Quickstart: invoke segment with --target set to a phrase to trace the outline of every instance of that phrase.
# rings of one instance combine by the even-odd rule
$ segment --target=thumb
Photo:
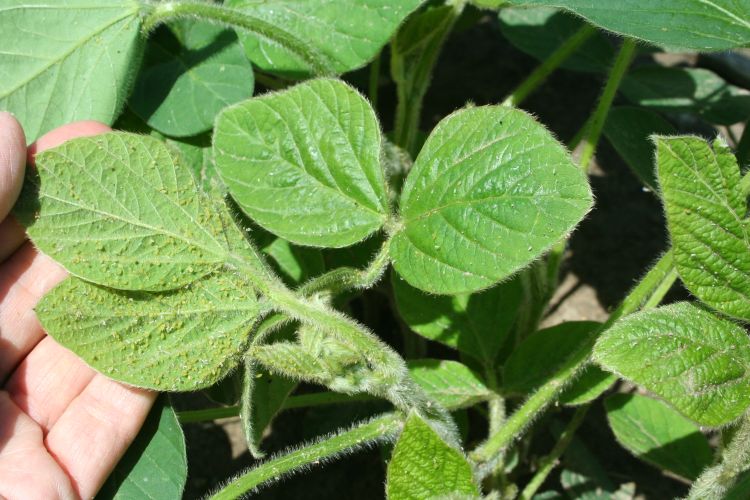
[[[26,158],[26,142],[23,130],[21,126],[12,114],[5,112],[0,112],[0,222],[5,218],[14,204],[20,192],[23,182]]]

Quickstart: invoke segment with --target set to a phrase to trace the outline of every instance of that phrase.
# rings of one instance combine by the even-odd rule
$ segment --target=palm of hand
[[[0,113],[0,380],[4,385],[0,389],[0,498],[92,498],[136,435],[154,400],[153,393],[124,386],[95,372],[82,361],[45,334],[35,316],[33,308],[41,297],[66,276],[66,272],[49,258],[37,252],[25,238],[23,230],[8,213],[18,195],[26,159],[25,139],[18,123],[8,114]],[[107,126],[92,122],[82,122],[62,127],[46,135],[30,148],[31,153],[52,147],[70,138],[106,132]]]

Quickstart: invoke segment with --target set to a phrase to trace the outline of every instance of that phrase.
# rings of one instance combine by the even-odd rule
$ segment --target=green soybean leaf
[[[182,496],[187,477],[187,460],[184,436],[175,413],[166,396],[161,396],[153,407],[139,433],[96,496],[98,500],[112,499],[117,500],[171,500]]]
[[[653,191],[657,191],[657,184],[655,168],[655,146],[649,137],[653,135],[673,135],[677,132],[674,126],[655,112],[642,108],[624,106],[612,108],[609,113],[603,131],[609,141],[617,152],[645,186]]]
[[[591,340],[593,331],[601,327],[601,323],[586,321],[578,322],[567,322],[538,331],[526,338],[511,354],[504,365],[503,378],[503,390],[510,394],[527,395],[549,380],[562,366],[570,355]],[[564,391],[560,398],[561,402],[571,404],[582,404],[596,398],[615,382],[615,377],[592,365],[586,369],[580,378]]]
[[[226,262],[233,247],[250,248],[226,211],[201,191],[186,163],[155,138],[126,133],[110,133],[94,137],[76,139],[37,155],[38,179],[27,182],[27,190],[16,213],[27,226],[30,237],[38,248],[59,262],[72,274],[95,283],[119,289],[158,291],[178,288],[218,269]]]
[[[649,397],[632,394],[617,394],[606,398],[605,403],[609,424],[617,439],[622,445],[637,457],[661,469],[665,469],[689,480],[694,480],[713,461],[713,452],[706,438],[695,424],[659,401]]]
[[[527,265],[569,233],[591,207],[592,199],[586,177],[572,162],[566,150],[532,117],[520,110],[501,106],[486,106],[460,110],[441,121],[425,143],[406,181],[401,197],[402,226],[392,239],[391,254],[395,269],[411,285],[431,293],[452,294],[472,292],[488,287]]]
[[[398,500],[417,500],[452,495],[468,497],[478,497],[479,492],[474,480],[471,466],[462,453],[445,443],[435,431],[417,415],[411,414],[407,420],[403,430],[395,446],[387,471],[386,493],[389,499]]]
[[[702,139],[695,137],[661,137],[656,139],[658,173],[677,269],[687,288],[705,303],[727,314],[750,320],[750,238],[745,215],[747,211],[746,201],[739,187],[740,175],[737,161],[727,147],[716,141],[712,147]]]
[[[73,351],[91,366],[111,378],[137,386],[166,391],[184,391],[207,387],[222,379],[237,363],[248,343],[250,331],[260,309],[255,294],[247,281],[231,273],[222,273],[206,277],[176,291],[159,293],[119,291],[97,286],[75,278],[67,279],[46,296],[36,308],[37,314],[46,331],[63,346]]]
[[[747,119],[750,115],[750,91],[731,85],[711,71],[700,68],[688,68],[652,66],[646,66],[632,70],[623,80],[620,89],[625,97],[636,104],[658,111],[667,112],[687,112],[696,114],[710,123],[722,125],[730,125]]]
[[[690,49],[704,51],[719,51],[750,44],[750,20],[748,20],[748,7],[746,1],[726,0],[509,0],[515,5],[543,5],[563,8],[581,16],[596,25],[613,32],[643,40],[658,45],[675,49]]]
[[[688,303],[679,303],[631,315],[619,321],[598,339],[594,352],[594,360],[604,368],[638,384],[662,398],[670,405],[687,417],[701,425],[713,427],[729,423],[744,413],[750,403],[750,340],[742,327]]]
[[[104,2],[97,0],[72,0],[64,2],[51,2],[44,0],[5,0],[0,8],[0,74],[0,109],[13,112],[22,124],[28,141],[32,141],[51,129],[76,120],[91,119],[111,124],[119,113],[126,98],[142,53],[140,34],[140,2],[133,0],[115,0]]]
[[[277,0],[272,2],[253,0],[228,0],[227,5],[292,33],[311,49],[328,59],[336,73],[344,73],[363,66],[372,59],[389,40],[406,17],[421,4],[424,0],[359,0],[355,2],[344,0]],[[300,77],[311,73],[312,69],[301,58],[268,39],[256,34],[239,34],[248,58],[263,70],[294,77]]]
[[[258,97],[228,108],[219,115],[214,138],[214,149],[216,166],[230,193],[244,211],[260,225],[275,234],[292,242],[304,245],[328,247],[344,247],[364,239],[382,226],[389,212],[386,183],[380,163],[381,133],[373,110],[364,98],[349,86],[339,80],[319,79],[304,83],[285,91]]]
[[[409,285],[397,274],[393,272],[392,281],[396,303],[400,315],[412,330],[425,338],[442,343],[469,355],[488,366],[492,366],[515,321],[522,297],[520,280],[512,280],[480,293],[448,296],[436,296],[427,294]]]
[[[251,63],[247,60],[234,32],[207,24],[193,21],[180,21],[175,28],[179,35],[180,42],[168,40],[169,34],[150,40],[144,64],[129,102],[130,107],[153,128],[164,134],[177,137],[191,136],[211,129],[217,114],[222,108],[253,96],[254,80]]]
[[[541,7],[537,8],[506,8],[499,11],[500,29],[504,37],[520,50],[542,61],[551,55],[560,45],[566,41],[585,25],[585,22],[567,13],[552,8]],[[614,50],[607,40],[600,33],[596,33],[565,61],[560,65],[564,68],[577,71],[601,73],[605,72],[611,64],[614,54]]]
[[[421,386],[430,397],[450,410],[465,408],[487,399],[490,394],[489,390],[477,374],[461,363],[454,361],[432,359],[410,360],[408,366],[409,372],[416,383]]]
[[[219,180],[216,171],[213,160],[212,151],[209,137],[207,145],[203,136],[198,136],[198,138],[190,138],[188,143],[188,140],[165,139],[167,146],[175,149],[189,167],[201,189],[206,192],[210,192],[213,188],[213,184]]]

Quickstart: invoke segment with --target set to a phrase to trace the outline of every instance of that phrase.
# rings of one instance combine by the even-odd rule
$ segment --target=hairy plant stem
[[[579,162],[581,169],[588,173],[589,166],[596,150],[601,134],[614,98],[623,78],[635,55],[636,45],[633,39],[625,38],[605,84],[595,110],[572,139],[568,147],[571,152],[575,150],[582,141],[584,143]],[[550,250],[547,257],[547,289],[544,299],[544,307],[548,303],[557,287],[559,272],[566,246],[567,241],[561,241]]]
[[[742,168],[747,164],[750,163],[750,120],[745,125],[742,135],[740,138],[736,148],[736,155],[739,166]]]
[[[318,392],[314,393],[304,394],[289,396],[284,402],[280,410],[285,410],[339,404],[344,404],[374,401],[374,397],[367,394],[359,394],[351,395],[333,392]],[[224,407],[203,409],[197,410],[189,410],[177,412],[177,416],[181,423],[190,423],[210,421],[218,419],[236,417],[240,415],[241,407],[237,405]]]
[[[382,55],[382,51],[376,55],[375,59],[371,62],[370,67],[368,91],[368,95],[372,108],[377,111],[381,67]]]
[[[301,59],[318,75],[331,75],[335,73],[332,61],[324,54],[315,50],[307,43],[301,40],[292,34],[264,20],[248,14],[240,10],[213,3],[190,0],[171,1],[145,4],[144,9],[146,13],[142,26],[143,31],[147,33],[153,30],[156,26],[173,20],[189,18],[196,19],[257,34],[278,44]]]
[[[390,441],[402,427],[402,417],[392,413],[380,416],[347,430],[271,459],[262,464],[247,471],[210,497],[214,500],[224,500],[238,498],[253,490],[263,483],[277,479],[282,475],[305,467],[312,463],[328,460],[344,453],[351,452],[376,442]]]
[[[589,24],[585,24],[561,45],[548,57],[524,80],[510,93],[503,103],[504,105],[513,106],[518,106],[532,93],[547,80],[550,74],[569,58],[578,48],[596,33],[596,29]]]
[[[725,497],[729,490],[733,487],[741,473],[750,468],[750,413],[744,415],[732,439],[723,451],[720,463],[703,471],[693,484],[687,498],[689,500],[719,500]]]
[[[575,433],[584,420],[591,405],[587,405],[579,406],[550,453],[541,460],[538,470],[520,494],[519,500],[531,500],[537,491],[557,464],[560,457],[571,443]]]
[[[630,38],[624,38],[622,44],[601,95],[596,108],[588,123],[586,135],[583,141],[583,147],[579,163],[583,171],[588,171],[589,165],[592,160],[612,103],[623,78],[634,57],[636,49],[636,42]]]
[[[310,280],[299,287],[296,293],[308,297],[324,291],[334,295],[355,288],[363,289],[371,287],[380,280],[390,263],[389,249],[391,241],[389,237],[367,267],[361,270],[349,267],[338,268]]]
[[[464,8],[465,2],[457,1],[449,4],[452,8],[452,16],[446,20],[446,25],[439,27],[435,32],[438,37],[436,50],[429,53],[419,61],[410,61],[416,68],[414,79],[405,81],[397,76],[404,73],[404,69],[400,66],[400,62],[395,53],[397,49],[392,48],[391,70],[397,89],[397,102],[394,129],[394,143],[414,157],[416,153],[416,147],[423,101],[436,63],[444,43]],[[395,39],[392,43],[392,47],[396,44]]]
[[[470,454],[471,458],[479,463],[492,461],[517,439],[532,422],[557,399],[559,395],[578,375],[590,362],[591,353],[599,335],[621,317],[639,310],[647,304],[658,303],[675,280],[677,276],[673,266],[673,256],[671,251],[663,255],[659,260],[612,314],[602,328],[592,332],[587,341],[566,359],[562,367],[506,420],[505,425]]]

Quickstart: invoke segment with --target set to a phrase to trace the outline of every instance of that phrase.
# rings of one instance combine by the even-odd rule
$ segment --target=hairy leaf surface
[[[510,0],[515,5],[543,5],[564,8],[585,18],[594,24],[610,31],[639,39],[670,48],[709,51],[725,50],[750,44],[750,18],[748,18],[748,5],[746,0]]]
[[[659,468],[667,470],[692,481],[708,466],[712,463],[713,453],[707,439],[695,424],[659,401],[648,397],[635,394],[617,394],[606,398],[605,403],[609,424],[617,439],[622,445],[637,457]]]
[[[450,410],[468,407],[487,399],[491,393],[479,376],[464,365],[455,361],[431,359],[409,360],[408,365],[409,372],[416,383],[421,386],[430,397]]]
[[[747,205],[739,186],[740,174],[737,162],[729,149],[718,141],[711,146],[702,139],[695,137],[661,137],[656,140],[658,173],[677,269],[687,288],[705,303],[725,313],[745,319],[750,319],[750,239],[746,217]]]
[[[619,321],[599,338],[594,351],[594,359],[604,368],[632,381],[659,396],[684,415],[701,425],[720,426],[731,422],[744,413],[750,403],[750,342],[744,328],[688,303],[678,303],[632,315]]]
[[[355,2],[344,0],[276,0],[271,2],[262,0],[228,0],[227,5],[270,23],[298,37],[311,48],[329,59],[337,73],[344,73],[360,67],[369,62],[390,39],[404,19],[421,4],[424,0],[359,0]],[[311,68],[300,58],[268,39],[255,34],[240,34],[248,58],[261,69],[291,76],[303,76],[311,72]]]
[[[158,291],[178,288],[220,268],[227,260],[231,251],[246,252],[250,248],[224,207],[202,192],[188,166],[161,142],[151,137],[116,132],[94,137],[76,139],[37,155],[38,184],[27,182],[28,189],[38,189],[38,197],[31,192],[24,193],[21,205],[16,212],[27,226],[29,235],[37,247],[60,263],[72,274],[91,282],[119,289]]]
[[[22,124],[27,141],[31,142],[51,129],[76,120],[90,119],[112,124],[125,100],[142,52],[140,36],[139,2],[132,0],[71,0],[64,2],[51,2],[43,0],[5,0],[0,7],[0,109],[13,112]]]
[[[461,452],[446,444],[435,431],[418,416],[413,414],[407,420],[403,430],[394,448],[392,457],[388,465],[386,489],[388,498],[394,500],[418,500],[450,495],[477,496],[479,492],[473,478],[471,466]]]
[[[349,86],[338,80],[318,79],[301,84],[287,91],[261,96],[231,107],[221,113],[217,121],[214,145],[216,165],[231,194],[243,210],[259,224],[275,234],[298,244],[327,247],[342,247],[356,243],[380,228],[385,221],[389,210],[385,178],[380,164],[381,134],[374,112],[365,99]]]
[[[469,355],[488,366],[492,366],[516,319],[517,311],[522,299],[522,292],[519,280],[512,280],[480,293],[448,296],[436,296],[427,294],[409,285],[398,274],[393,273],[391,281],[399,314],[411,329],[425,338],[442,343]]]
[[[504,37],[520,50],[542,61],[548,57],[560,46],[584,26],[585,22],[567,13],[551,8],[539,7],[537,8],[505,8],[499,11],[500,29]],[[600,33],[596,33],[565,61],[560,66],[564,68],[577,71],[604,73],[610,65],[614,55],[614,50],[607,40]]]
[[[603,130],[604,134],[617,152],[646,187],[656,191],[657,185],[655,166],[655,145],[650,139],[650,135],[669,135],[677,133],[675,127],[655,112],[643,108],[625,106],[612,108],[609,113]]]
[[[623,79],[620,89],[627,99],[639,105],[663,112],[686,112],[696,114],[710,123],[728,125],[743,121],[750,117],[750,91],[730,84],[708,69],[652,66],[644,66],[633,70]]]
[[[111,499],[116,500],[171,500],[182,496],[187,477],[187,461],[185,441],[183,433],[173,408],[166,400],[168,396],[162,396],[153,407],[138,435],[98,493],[96,498],[103,500]]]
[[[247,60],[234,32],[201,22],[181,21],[174,28],[179,37],[179,42],[167,33],[151,39],[146,53],[145,68],[141,71],[129,103],[134,111],[156,130],[170,136],[190,136],[212,129],[215,117],[222,108],[253,96],[254,80],[251,63]]]
[[[229,272],[209,276],[176,291],[159,293],[118,291],[91,284],[75,278],[67,279],[46,296],[35,309],[45,331],[63,346],[73,351],[95,369],[114,379],[137,386],[166,391],[187,391],[210,386],[225,376],[237,363],[249,340],[250,331],[259,311],[256,295],[247,281]]]
[[[527,265],[571,231],[590,208],[592,201],[591,193],[585,176],[572,162],[566,150],[534,119],[520,110],[499,106],[485,106],[460,110],[440,122],[424,145],[404,186],[400,202],[403,227],[394,236],[391,251],[394,267],[411,285],[431,293],[450,294],[472,292],[488,287]]]

